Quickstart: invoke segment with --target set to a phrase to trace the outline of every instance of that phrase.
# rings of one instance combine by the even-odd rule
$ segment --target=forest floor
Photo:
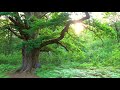
[[[39,69],[36,74],[38,76],[42,78],[120,78],[120,70],[119,68],[115,68],[108,66],[110,67],[96,67],[92,66],[90,67],[86,67],[76,66],[72,67],[62,66],[58,66],[60,67],[47,68]]]
[[[34,74],[19,73],[15,73],[12,71],[8,71],[5,73],[6,72],[1,72],[0,77],[1,78],[120,78],[120,69],[118,68],[108,67],[110,66],[106,67],[84,67],[78,66],[70,67],[65,65],[59,66],[53,66],[55,65],[51,66],[52,65],[48,66],[44,66],[43,64],[43,67],[37,70],[38,71]]]
[[[20,73],[15,73],[17,74],[12,73],[10,75],[9,73],[9,78],[41,78],[37,76],[32,74]]]
[[[120,78],[120,68],[116,68],[111,66],[93,66],[89,64],[81,64],[73,62],[74,63],[70,63],[62,64],[57,66],[52,64],[46,65],[42,65],[42,67],[38,69],[37,70],[35,74],[18,73],[14,73],[14,69],[15,71],[17,67],[18,69],[18,66],[9,65],[5,64],[1,65],[0,72],[0,78]]]

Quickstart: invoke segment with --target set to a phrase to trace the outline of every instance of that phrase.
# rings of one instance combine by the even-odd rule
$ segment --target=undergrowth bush
[[[20,52],[16,52],[14,53],[11,55],[12,54],[8,55],[0,54],[0,64],[9,64],[13,65],[20,64],[22,61],[21,53]]]

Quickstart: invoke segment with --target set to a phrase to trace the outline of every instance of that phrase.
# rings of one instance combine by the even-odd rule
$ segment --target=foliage
[[[70,31],[66,33],[65,37],[61,42],[63,45],[67,47],[68,51],[64,48],[59,45],[55,44],[44,47],[44,48],[49,50],[46,52],[40,52],[40,56],[39,59],[41,64],[41,68],[37,69],[37,71],[35,74],[42,78],[119,78],[120,76],[119,72],[120,66],[120,43],[116,41],[116,36],[117,34],[115,30],[114,24],[117,24],[119,31],[120,22],[118,21],[112,24],[108,23],[101,23],[98,19],[94,19],[89,22],[91,23],[86,22],[86,24],[89,24],[89,28],[87,28],[82,32],[81,33],[79,37],[75,36],[74,31],[71,27],[69,30]],[[0,50],[0,77],[3,78],[8,78],[8,73],[15,70],[19,67],[22,62],[21,59],[22,59],[21,52],[18,48],[20,48],[25,45],[29,46],[28,47],[27,50],[30,51],[34,48],[39,48],[40,44],[48,40],[58,37],[60,33],[63,28],[65,23],[69,18],[67,13],[60,12],[50,13],[48,19],[44,18],[39,19],[39,18],[33,16],[30,21],[29,19],[30,17],[24,18],[26,19],[28,24],[31,28],[26,30],[25,28],[23,31],[24,33],[29,35],[31,36],[34,34],[39,34],[35,36],[38,38],[33,38],[29,40],[25,41],[23,41],[17,38],[13,35],[10,40],[10,31],[9,33],[5,26],[11,23],[7,20],[4,20],[0,19]],[[6,15],[15,17],[16,14],[12,12],[11,13],[7,12],[1,12],[0,15]],[[108,18],[108,16],[114,13],[106,13],[107,16],[104,18]],[[96,38],[99,37],[105,42],[103,44],[100,39]],[[20,29],[17,27],[13,27],[16,30]],[[11,51],[13,53],[11,53],[7,51]],[[8,52],[8,54],[5,53]]]
[[[113,27],[112,27],[107,23],[102,23],[96,19],[92,19],[94,20],[90,23],[89,22],[90,26],[94,27],[89,29],[91,30],[92,28],[92,32],[93,31],[99,36],[107,37],[114,38],[115,38],[116,33]]]

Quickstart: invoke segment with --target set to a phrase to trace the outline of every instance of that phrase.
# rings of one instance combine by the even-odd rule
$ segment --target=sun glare
[[[84,29],[84,27],[82,23],[75,23],[77,24],[72,24],[71,26],[73,29],[76,35],[79,36],[80,34]],[[74,14],[71,14],[70,18],[73,20],[77,20],[81,18],[80,16],[82,16],[79,14],[82,14],[77,12],[77,14],[73,13]]]
[[[79,36],[82,31],[84,30],[84,25],[83,27],[82,23],[75,23],[77,24],[73,24],[72,27],[74,30],[76,35]]]

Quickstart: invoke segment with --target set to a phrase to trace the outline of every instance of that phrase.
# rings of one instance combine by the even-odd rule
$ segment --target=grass
[[[87,42],[85,46],[86,46],[86,48],[85,52],[80,54],[79,52],[75,53],[70,53],[66,54],[65,52],[62,54],[55,57],[53,54],[54,58],[54,60],[53,57],[48,58],[53,62],[53,63],[45,65],[43,65],[41,69],[38,69],[36,74],[40,77],[43,78],[120,78],[120,59],[120,53],[119,46],[120,46],[115,40],[105,39],[104,42],[104,46],[102,46],[102,44],[100,40],[93,40],[91,44],[91,42]],[[57,66],[53,64],[57,59],[59,59],[60,64],[58,65]],[[44,61],[45,63],[48,59],[47,57],[46,59],[43,53]],[[78,56],[78,55],[83,57],[84,58],[78,57]],[[61,58],[57,58],[57,57],[63,57]],[[42,60],[42,57],[41,58]]]
[[[36,75],[40,77],[41,78],[120,78],[120,72],[119,68],[107,67],[96,67],[91,64],[87,64],[87,63],[80,64],[76,62],[69,62],[62,64],[58,66],[57,66],[53,64],[49,65],[51,64],[47,65],[42,65],[42,68],[37,70]],[[16,69],[16,67],[17,69],[19,65],[3,64],[1,64],[0,67],[0,78],[9,78],[9,75],[8,77],[7,73]]]
[[[2,54],[0,54],[0,78],[8,78],[10,77],[6,74],[12,71],[16,70],[16,67],[17,69],[20,65],[21,61],[21,57],[20,53],[15,53],[12,55],[8,55],[6,56]]]
[[[51,68],[45,68],[48,66],[42,66],[44,67],[36,71],[38,72],[36,73],[37,75],[38,76],[42,78],[120,78],[120,70],[112,67],[105,67],[97,68],[92,66],[88,68],[84,67],[83,68],[84,64],[80,65],[79,67],[77,66],[72,67],[72,64],[71,67],[66,66],[69,64],[65,65],[64,63],[64,65],[56,67],[55,66],[51,66]]]
[[[98,67],[94,66],[94,64],[92,63],[85,63],[79,64],[81,63],[74,61],[76,62],[66,61],[68,62],[64,62],[59,65],[53,64],[42,65],[42,68],[37,70],[36,75],[42,78],[119,78],[120,76],[120,72],[119,68],[111,67],[113,66],[109,67],[111,66],[107,67],[100,66]],[[13,62],[12,60],[10,64],[6,63],[8,62],[7,60],[4,64],[0,64],[0,78],[9,78],[9,75],[8,77],[7,73],[12,71],[19,67],[20,63],[19,65],[18,61],[14,60],[15,59],[16,59],[17,56],[18,58],[19,56],[19,59],[17,60],[20,60],[20,58],[18,53],[18,56],[16,54],[16,57],[15,58],[13,58]],[[9,57],[9,56],[5,59],[8,60],[7,58],[9,58],[12,56]],[[2,61],[0,58],[0,62]],[[2,58],[4,57],[3,55]],[[16,61],[16,64],[13,63],[15,63]]]
[[[6,64],[1,64],[0,67],[0,78],[8,78],[10,77],[6,74],[16,69],[18,67],[16,65]]]
[[[104,42],[104,47],[102,47],[100,41],[95,41],[92,43],[88,45],[86,43],[86,49],[83,53],[79,52],[67,52],[60,50],[62,51],[57,50],[56,52],[52,53],[53,52],[47,53],[41,53],[40,56],[40,61],[42,65],[42,68],[38,69],[36,73],[35,74],[41,78],[120,78],[120,52],[119,48],[120,44],[116,44],[115,42],[111,40],[106,40],[105,44]],[[0,78],[9,78],[8,73],[15,70],[20,66],[21,62],[21,54],[18,52],[11,55],[6,56],[2,54],[0,54]],[[113,43],[114,42],[114,45]]]

